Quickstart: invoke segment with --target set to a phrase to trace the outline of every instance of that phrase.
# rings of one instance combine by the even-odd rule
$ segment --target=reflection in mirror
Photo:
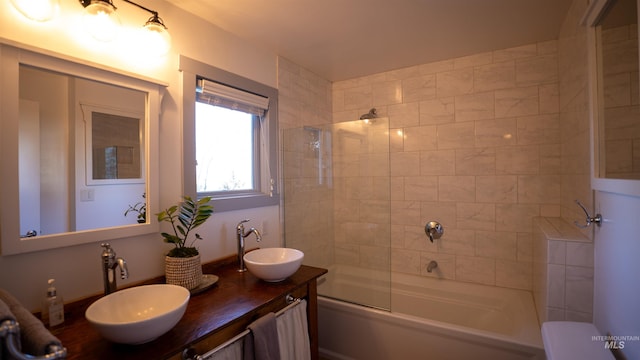
[[[99,112],[93,112],[91,117],[92,129],[91,133],[92,149],[92,179],[96,180],[135,179],[141,178],[140,135],[140,128],[143,119]]]
[[[598,68],[599,78],[603,81],[599,83],[600,114],[599,135],[599,177],[619,179],[640,179],[640,118],[638,36],[636,0],[613,0],[597,25],[597,46],[599,54]]]
[[[112,227],[138,223],[141,218],[138,213],[130,215],[129,207],[146,208],[146,192],[144,148],[146,93],[140,91],[64,74],[21,64],[19,68],[19,134],[18,138],[19,172],[20,237],[29,237]]]

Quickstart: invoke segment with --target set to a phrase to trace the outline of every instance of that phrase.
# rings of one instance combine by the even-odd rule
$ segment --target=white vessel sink
[[[304,252],[291,248],[264,248],[249,252],[244,255],[244,261],[247,268],[252,274],[261,279],[268,282],[278,282],[284,280],[296,272],[302,263],[304,256]]]
[[[162,335],[174,327],[184,314],[190,297],[189,291],[184,287],[166,284],[159,284],[155,285],[147,285],[124,289],[108,295],[94,302],[85,312],[85,316],[94,328],[105,338],[113,342],[127,344],[142,344],[153,340]]]

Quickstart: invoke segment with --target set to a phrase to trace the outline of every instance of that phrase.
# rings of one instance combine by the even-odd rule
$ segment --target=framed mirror
[[[638,13],[637,0],[596,0],[591,2],[582,22],[589,27],[591,111],[592,119],[592,187],[597,190],[636,195],[640,195],[640,80],[638,46]]]
[[[55,57],[0,44],[0,73],[3,79],[0,90],[1,167],[3,175],[0,185],[1,206],[0,213],[2,255],[6,255],[138,235],[157,231],[159,225],[145,215],[157,212],[157,156],[158,118],[162,85],[157,83]]]

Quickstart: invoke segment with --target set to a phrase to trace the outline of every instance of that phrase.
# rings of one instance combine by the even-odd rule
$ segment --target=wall
[[[143,5],[157,10],[172,34],[173,48],[166,58],[152,59],[139,54],[125,40],[109,45],[87,42],[78,28],[82,8],[77,1],[62,1],[60,17],[47,23],[35,23],[24,18],[13,8],[10,1],[1,1],[0,6],[0,41],[65,56],[106,68],[155,79],[168,85],[163,99],[160,123],[160,206],[165,207],[179,200],[182,190],[182,102],[180,73],[178,69],[178,53],[274,87],[277,86],[277,58],[275,54],[248,43],[163,1],[139,1]],[[94,243],[20,255],[0,257],[0,286],[14,294],[28,309],[37,310],[46,291],[47,278],[56,278],[59,291],[68,301],[85,297],[102,291],[99,243]],[[279,207],[274,206],[235,212],[217,213],[198,232],[206,239],[199,244],[204,262],[236,253],[235,224],[243,218],[252,218],[251,225],[261,229],[263,233],[263,246],[274,246],[280,244],[280,230]],[[118,255],[127,260],[131,276],[120,284],[125,285],[164,274],[163,255],[171,247],[162,243],[158,233],[134,238],[116,239],[110,241]],[[122,2],[117,7],[125,28],[141,27],[149,14]]]
[[[549,41],[416,66],[335,83],[333,87],[334,122],[356,119],[374,106],[380,115],[389,117],[391,130],[391,207],[392,271],[435,276],[462,281],[530,290],[532,286],[532,218],[538,216],[560,216],[560,126],[558,96],[558,64],[557,41]],[[432,220],[440,221],[445,229],[444,237],[432,244],[424,233],[424,224]],[[426,266],[432,260],[439,262],[440,274],[427,273]]]

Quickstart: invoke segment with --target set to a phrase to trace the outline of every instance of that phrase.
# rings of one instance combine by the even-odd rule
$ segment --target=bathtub
[[[371,280],[359,280],[349,271],[342,268],[334,271],[331,279],[321,286],[328,286],[350,292],[356,298],[364,294],[377,296],[381,299],[390,298],[392,312],[338,300],[323,296],[319,296],[319,337],[321,357],[325,359],[365,359],[369,360],[422,359],[446,360],[451,359],[489,359],[494,360],[545,359],[544,351],[531,292],[394,273],[392,279],[391,295],[385,295],[381,287],[362,285],[371,284]]]

